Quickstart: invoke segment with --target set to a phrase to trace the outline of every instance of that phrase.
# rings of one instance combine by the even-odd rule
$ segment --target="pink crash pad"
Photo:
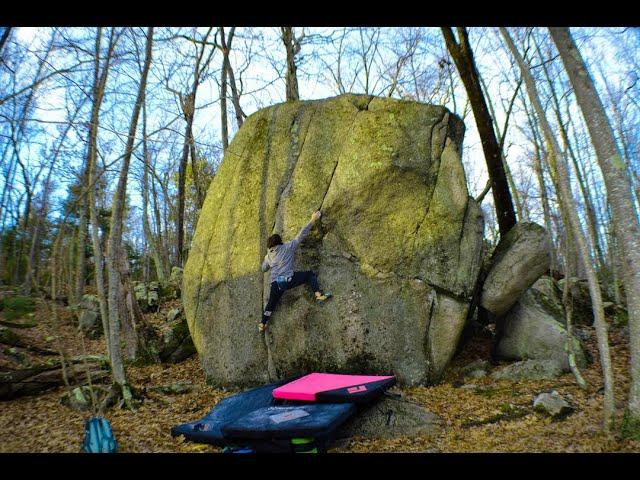
[[[377,383],[390,384],[386,382],[395,378],[392,376],[372,376],[356,375],[321,373],[313,373],[281,386],[273,390],[273,397],[277,399],[303,401],[316,401],[319,393],[338,390],[345,389],[348,394],[360,393],[368,390],[367,384]]]

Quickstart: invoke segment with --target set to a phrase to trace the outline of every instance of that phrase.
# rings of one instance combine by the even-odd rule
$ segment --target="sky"
[[[270,60],[261,55],[256,44],[251,56],[251,75],[244,77],[244,92],[260,91],[259,95],[244,95],[241,101],[243,110],[249,115],[259,108],[284,101],[285,82],[272,63],[281,68],[285,58],[282,44],[278,37],[276,27],[255,29],[252,33],[262,33],[274,58]],[[209,144],[220,137],[218,87],[214,78],[208,78],[198,90],[197,110],[194,120],[194,135],[196,139]],[[505,72],[509,72],[509,57],[503,49],[495,47],[492,54],[476,58],[481,73],[495,102],[497,123],[503,126],[504,112],[498,99],[510,97],[514,85],[500,82]],[[337,90],[326,81],[322,66],[318,59],[310,56],[310,52],[318,50],[319,46],[304,45],[301,51],[302,63],[299,72],[300,97],[304,100],[325,98],[338,94]],[[487,175],[484,157],[472,114],[470,111],[465,120],[466,129],[463,158],[470,194],[475,197],[485,186]],[[582,29],[571,29],[586,58],[596,58],[602,63],[604,72],[615,82],[622,82],[629,71],[621,70],[614,51],[606,41],[596,35],[586,45],[581,39]],[[524,178],[531,173],[524,163],[528,143],[519,130],[511,125],[508,131],[506,146],[507,158],[515,176]],[[63,90],[50,90],[40,101],[39,118],[52,122],[64,120],[66,99]],[[41,40],[46,29],[34,27],[20,27],[16,33],[20,42],[27,44]],[[161,96],[157,111],[152,110],[149,114],[149,130],[165,121],[162,114],[163,102],[175,101],[167,92],[158,92]],[[122,127],[105,112],[103,123],[104,130],[113,129],[119,130],[122,144],[127,125]],[[237,75],[247,60],[239,50],[232,50],[231,60]],[[162,60],[169,60],[172,52],[156,43],[153,54],[162,56]],[[480,42],[496,42],[488,36],[477,36],[471,28],[471,39],[475,49]],[[135,185],[128,187],[133,205],[141,205],[139,190]],[[307,35],[326,34],[339,28],[308,28]],[[459,111],[466,96],[460,83],[456,94]],[[235,133],[235,122],[231,105],[229,105],[229,124],[231,136]],[[108,155],[115,158],[121,154],[123,145],[116,144]],[[524,115],[515,111],[512,118],[514,124],[525,123]],[[630,33],[630,39],[640,40],[640,35],[637,29]],[[237,36],[250,33],[248,28],[238,28]],[[164,155],[175,156],[176,150],[165,149]],[[183,124],[179,121],[174,124],[178,131],[184,130]],[[218,52],[213,60],[217,68],[221,57]],[[489,194],[484,202],[490,206],[492,201]],[[124,74],[116,80],[129,82]],[[581,115],[576,108],[572,113],[577,118]],[[105,138],[113,139],[108,131],[104,131]],[[52,135],[55,125],[51,123]],[[207,28],[199,28],[200,33]],[[354,93],[364,93],[356,89]],[[447,106],[452,109],[451,101]]]

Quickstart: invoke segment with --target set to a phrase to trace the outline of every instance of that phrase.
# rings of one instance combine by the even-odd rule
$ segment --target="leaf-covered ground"
[[[449,367],[442,383],[436,386],[396,389],[443,418],[443,427],[440,433],[431,437],[401,438],[376,440],[353,437],[336,443],[330,452],[587,452],[640,451],[640,442],[622,440],[617,434],[607,436],[601,433],[602,381],[595,342],[594,331],[586,343],[595,361],[582,373],[590,385],[586,392],[580,389],[570,373],[553,380],[535,381],[496,381],[490,378],[463,379],[460,368],[476,359],[489,357],[490,339],[475,338],[468,342]],[[207,385],[198,358],[194,357],[175,365],[128,366],[129,381],[139,389],[146,389],[146,399],[135,412],[117,408],[108,411],[106,416],[111,422],[122,452],[221,452],[218,448],[186,442],[182,437],[172,438],[169,431],[173,425],[197,419],[207,413],[218,401],[234,392],[215,389]],[[0,452],[79,452],[81,447],[84,421],[88,413],[74,411],[62,405],[60,401],[66,390],[62,387],[35,397],[25,397],[0,403]],[[73,325],[73,315],[61,308],[56,316],[39,301],[34,315],[23,320],[36,320],[37,328],[15,329],[20,335],[42,348],[65,351],[66,355],[104,354],[103,340],[85,340],[84,349]],[[612,327],[610,333],[612,359],[614,364],[619,426],[624,408],[628,384],[628,342],[617,327]],[[553,420],[531,409],[535,394],[552,389],[569,396],[577,411],[563,420]],[[3,346],[0,350],[0,369],[39,363],[36,355],[22,349],[9,350]],[[175,395],[162,393],[152,388],[187,381],[194,387],[189,393]],[[166,304],[160,313],[148,315],[154,324],[162,326],[165,311],[175,305]],[[468,384],[476,384],[476,389],[467,388]]]

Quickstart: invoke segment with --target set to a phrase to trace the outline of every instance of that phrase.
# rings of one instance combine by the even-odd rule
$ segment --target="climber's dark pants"
[[[310,285],[314,292],[320,291],[320,289],[316,274],[312,271],[302,271],[300,272],[295,272],[289,281],[280,285],[276,282],[272,282],[270,288],[270,293],[268,301],[263,313],[262,322],[264,325],[269,320],[277,304],[284,292],[288,290],[304,284]]]

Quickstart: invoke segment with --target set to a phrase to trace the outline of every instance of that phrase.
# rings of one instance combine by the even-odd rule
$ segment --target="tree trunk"
[[[187,95],[180,95],[180,101],[181,107],[186,124],[183,151],[179,168],[178,203],[177,248],[177,264],[182,268],[186,260],[184,253],[184,233],[185,196],[186,170],[188,163],[189,154],[191,151],[192,159],[192,170],[194,174],[194,182],[197,188],[197,169],[194,164],[195,158],[195,149],[192,128],[195,111],[196,97],[202,71],[206,66],[211,57],[205,62],[201,70],[201,64],[205,50],[204,43],[197,56],[194,69],[194,78],[191,90]],[[212,27],[210,27],[205,38],[210,34]],[[198,200],[201,194],[198,191]]]
[[[633,201],[631,184],[610,124],[600,98],[596,90],[587,68],[567,28],[554,27],[549,29],[566,69],[588,129],[604,179],[611,208],[615,233],[620,245],[623,258],[623,278],[626,294],[630,330],[631,380],[627,408],[628,422],[635,431],[634,437],[640,438],[640,226]]]
[[[604,421],[603,426],[605,431],[609,432],[613,425],[615,408],[614,383],[608,339],[607,326],[604,315],[600,286],[590,258],[589,238],[584,234],[574,205],[572,201],[567,162],[563,155],[545,115],[533,77],[505,28],[499,27],[509,49],[516,60],[524,78],[530,100],[533,105],[547,142],[552,166],[557,173],[558,194],[563,205],[572,234],[585,267],[591,296],[600,356],[603,372],[605,390],[603,412]]]
[[[113,379],[115,385],[120,390],[127,405],[131,407],[131,393],[127,384],[120,346],[120,311],[118,303],[121,296],[120,286],[121,282],[119,264],[122,239],[123,216],[125,203],[126,187],[129,170],[130,161],[133,151],[139,115],[144,99],[148,73],[151,61],[153,38],[153,27],[148,27],[147,32],[146,53],[138,91],[128,135],[126,148],[115,194],[113,198],[107,259],[109,292],[108,296],[109,322],[109,340],[112,347],[110,351]]]
[[[242,109],[240,103],[240,93],[238,90],[235,78],[234,71],[230,62],[228,53],[231,49],[233,39],[235,30],[236,27],[232,27],[229,33],[228,41],[226,46],[227,54],[227,70],[230,87],[231,87],[232,95],[231,99],[234,106],[235,116],[238,129],[242,126],[244,118],[246,118],[246,115]]]
[[[493,122],[484,97],[479,79],[479,74],[476,68],[466,29],[458,27],[458,34],[460,38],[460,44],[457,43],[450,27],[442,27],[442,32],[449,52],[453,58],[469,98],[480,137],[491,183],[494,202],[501,238],[516,224],[516,217],[498,141],[493,126]]]
[[[223,65],[221,73],[220,100],[221,135],[223,148],[223,152],[226,152],[229,144],[228,119],[227,116],[227,73],[226,62],[223,62]]]
[[[145,363],[159,362],[158,351],[159,338],[156,331],[145,319],[136,301],[133,288],[130,277],[130,271],[127,260],[123,252],[120,263],[121,285],[121,296],[120,301],[125,337],[125,346],[128,360]]]
[[[155,179],[155,176],[151,181],[151,187],[153,210],[154,214],[157,243],[160,256],[160,260],[163,267],[163,271],[169,274],[171,269],[167,247],[165,243],[166,235],[163,236],[161,215],[158,203],[158,198]],[[155,170],[155,161],[153,167]]]
[[[36,257],[37,251],[40,241],[41,224],[46,220],[48,197],[49,193],[50,175],[53,170],[53,165],[55,161],[55,156],[51,165],[49,174],[45,182],[43,193],[43,197],[40,211],[36,217],[32,235],[27,263],[27,267],[23,286],[23,290],[26,295],[31,295],[32,289],[37,287]]]
[[[549,87],[554,107],[555,114],[563,141],[566,147],[575,169],[577,181],[584,200],[587,216],[587,226],[595,247],[596,258],[598,259],[598,272],[601,273],[604,266],[604,258],[600,244],[600,239],[598,232],[597,220],[591,197],[587,191],[584,178],[579,165],[567,132],[567,128],[562,120],[560,102],[544,58],[541,52],[538,42],[534,40],[537,52],[540,58],[543,71]],[[574,271],[579,275],[579,268]],[[567,242],[571,244],[574,242]]]
[[[223,63],[221,71],[220,96],[220,108],[221,128],[221,132],[223,148],[223,152],[226,152],[229,142],[227,110],[227,88],[228,66],[228,50],[226,49],[224,27],[220,27],[221,37],[221,45],[223,48]]]
[[[286,51],[287,62],[286,73],[286,101],[292,101],[299,100],[299,95],[297,75],[297,69],[295,61],[295,57],[300,49],[300,45],[295,37],[293,33],[292,27],[280,27],[281,31],[281,38],[284,44]]]
[[[186,117],[187,123],[185,130],[185,138],[182,155],[179,166],[178,193],[177,243],[176,257],[178,266],[182,267],[184,263],[184,258],[183,254],[184,250],[184,222],[185,206],[186,174],[186,169],[188,164],[189,144],[190,132],[191,126],[189,122],[190,117]]]
[[[85,286],[86,262],[86,241],[88,222],[88,206],[86,201],[80,202],[79,223],[76,240],[75,282],[71,298],[74,305],[81,302]],[[81,178],[81,184],[82,190],[88,188],[89,184],[89,178],[88,171],[89,165],[85,164],[84,172]]]
[[[12,27],[5,27],[3,32],[1,36],[0,37],[0,61],[3,57],[2,52],[4,48],[5,44],[9,37],[11,33],[12,29]]]
[[[565,310],[566,328],[566,339],[565,348],[567,352],[570,368],[579,385],[583,390],[587,390],[587,383],[581,374],[576,362],[575,355],[573,333],[573,301],[569,297],[569,291],[573,288],[572,281],[575,269],[575,264],[567,257],[567,275],[566,275],[563,289],[562,302]],[[570,230],[567,236],[567,250],[573,249],[573,239]]]
[[[550,268],[551,272],[559,270],[559,264],[553,237],[553,233],[551,209],[544,177],[544,173],[541,142],[540,142],[534,119],[531,116],[525,104],[527,118],[532,132],[535,157],[534,169],[539,186],[545,224],[550,247]]]
[[[147,146],[147,132],[146,101],[142,108],[143,114],[143,157],[144,167],[142,191],[143,201],[143,225],[145,236],[151,252],[155,267],[157,279],[161,282],[165,280],[166,275],[163,263],[160,257],[158,242],[157,238],[153,234],[151,230],[148,213],[149,205],[149,172],[150,168],[149,161],[149,154]]]
[[[102,245],[99,234],[100,228],[96,208],[96,197],[95,193],[97,188],[97,136],[100,118],[99,113],[103,98],[113,50],[115,46],[114,37],[114,29],[111,30],[108,51],[102,71],[100,65],[100,54],[102,31],[102,27],[99,27],[96,38],[95,65],[93,95],[93,101],[89,133],[88,156],[89,181],[88,204],[91,225],[92,243],[94,258],[94,274],[102,324],[106,342],[107,352],[111,352],[107,300],[107,295],[104,283],[104,257]]]

